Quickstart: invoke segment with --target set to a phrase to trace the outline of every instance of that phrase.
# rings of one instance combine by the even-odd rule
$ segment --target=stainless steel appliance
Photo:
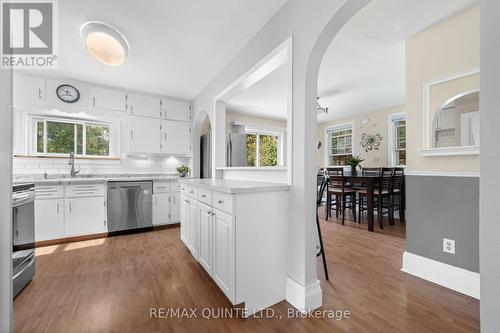
[[[211,132],[208,132],[200,137],[200,152],[201,158],[200,165],[201,163],[200,174],[200,178],[212,178],[211,165],[211,156],[212,152],[211,147]]]
[[[108,182],[107,193],[107,197],[108,203],[107,207],[108,219],[108,230],[110,233],[152,227],[152,181],[125,181],[123,182]]]
[[[232,132],[226,132],[226,166],[231,167],[242,167],[246,166],[246,135]]]
[[[12,256],[13,278],[13,296],[15,297],[32,279],[35,273],[35,237],[34,214],[34,184],[13,185],[12,198],[12,235],[13,245]]]

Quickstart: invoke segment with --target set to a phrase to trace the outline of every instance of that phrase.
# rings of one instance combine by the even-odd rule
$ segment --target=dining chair
[[[394,224],[394,216],[391,203],[392,190],[393,172],[393,168],[382,168],[380,173],[381,177],[380,182],[377,184],[373,194],[374,202],[374,207],[377,211],[380,229],[383,229],[383,222],[382,217],[384,214],[388,214],[390,225]],[[366,189],[364,190],[358,190],[359,197],[358,206],[359,212],[359,217],[361,217],[361,212],[367,210],[367,193]],[[384,212],[384,208],[386,209]]]
[[[340,167],[331,167],[327,169],[327,174],[330,180],[327,187],[326,221],[328,221],[331,211],[331,210],[335,210],[337,219],[340,210],[342,217],[342,223],[344,226],[345,216],[345,212],[347,208],[353,209],[354,221],[356,221],[356,191],[347,185],[344,176],[344,168]],[[335,197],[335,201],[331,200]]]
[[[325,275],[325,280],[329,280],[328,268],[327,267],[325,252],[323,242],[321,230],[319,219],[319,209],[323,203],[323,197],[325,193],[326,187],[327,189],[329,178],[323,173],[318,173],[317,178],[317,188],[318,188],[317,192],[316,219],[317,229],[319,240],[319,249],[317,246],[317,251],[316,255],[317,257],[321,255],[323,263]]]
[[[394,168],[392,186],[391,204],[393,212],[398,211],[399,215],[400,221],[405,221],[404,206],[404,202],[403,202],[405,198],[404,193],[405,169],[398,167],[399,168]]]

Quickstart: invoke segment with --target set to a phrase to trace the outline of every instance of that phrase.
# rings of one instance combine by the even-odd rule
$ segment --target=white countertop
[[[262,192],[285,191],[289,191],[290,187],[288,184],[282,183],[265,182],[242,180],[220,179],[191,179],[179,178],[179,181],[183,184],[208,188],[218,191],[228,193],[247,193]]]
[[[178,175],[145,174],[132,174],[128,175],[120,174],[110,174],[106,175],[77,175],[75,178],[55,176],[49,176],[48,178],[44,178],[39,175],[30,176],[26,175],[14,177],[13,184],[22,184],[27,183],[51,185],[68,184],[78,184],[101,183],[105,183],[109,181],[146,181],[150,180],[157,181],[170,181],[179,179]]]

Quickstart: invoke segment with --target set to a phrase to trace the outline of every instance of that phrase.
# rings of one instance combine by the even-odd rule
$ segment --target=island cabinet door
[[[189,221],[188,226],[189,226],[188,237],[188,246],[194,258],[198,261],[198,248],[199,244],[198,240],[199,232],[199,205],[197,201],[193,199],[188,199],[188,217]]]
[[[174,193],[170,193],[170,217],[170,223],[175,223],[179,221],[180,219],[180,200],[181,202],[180,196],[180,192],[172,192]]]
[[[187,234],[189,229],[188,222],[189,224],[188,215],[188,199],[185,195],[181,195],[180,198],[180,236],[185,245],[188,246],[188,236]]]
[[[213,235],[212,239],[213,243],[212,248],[213,248],[212,275],[218,285],[233,304],[235,303],[235,217],[219,210],[214,209],[213,214]]]
[[[204,204],[200,203],[200,226],[199,249],[199,262],[205,269],[209,274],[212,274],[212,265],[211,267],[212,259],[212,226],[213,222],[212,215],[212,208]]]

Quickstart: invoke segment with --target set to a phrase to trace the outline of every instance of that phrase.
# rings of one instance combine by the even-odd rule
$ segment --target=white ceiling
[[[353,17],[334,39],[324,56],[320,69],[318,83],[318,91],[321,106],[330,108],[328,115],[318,115],[318,121],[323,122],[373,110],[405,103],[405,40],[412,35],[460,12],[478,2],[478,0],[374,0]]]
[[[167,0],[144,1],[130,0],[58,0],[58,16],[59,64],[58,71],[49,73],[125,88],[189,99],[194,98],[250,40],[287,0]],[[124,65],[115,68],[102,65],[89,56],[80,39],[79,31],[82,24],[92,20],[100,21],[114,26],[127,38],[130,45],[130,57]]]
[[[226,107],[232,111],[247,114],[269,118],[283,119],[287,119],[287,95],[288,75],[287,71],[288,67],[282,64],[280,67],[269,74],[242,92],[226,102]]]

